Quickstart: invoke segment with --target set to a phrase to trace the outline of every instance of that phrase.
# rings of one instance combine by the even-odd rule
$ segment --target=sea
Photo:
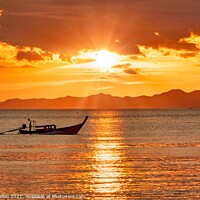
[[[0,110],[0,132],[17,128],[24,123],[28,124],[27,119],[35,120],[38,125],[43,124],[55,124],[60,127],[81,123],[87,114],[90,117],[81,130],[78,135],[23,135],[17,134],[17,131],[9,132],[4,135],[0,135],[0,199],[104,199],[108,200],[123,199],[140,199],[144,200],[149,199],[169,199],[173,200],[180,199],[200,199],[200,109],[177,109],[173,110],[151,109],[136,109],[132,110]]]

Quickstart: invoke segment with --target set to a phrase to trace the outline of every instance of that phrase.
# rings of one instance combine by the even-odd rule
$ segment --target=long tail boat
[[[19,130],[19,134],[33,134],[50,135],[74,135],[78,133],[87,120],[88,118],[88,116],[86,116],[83,122],[79,124],[66,127],[58,128],[57,128],[55,124],[42,125],[36,126],[36,125],[35,121],[28,120],[30,121],[28,128],[24,123],[22,126]]]

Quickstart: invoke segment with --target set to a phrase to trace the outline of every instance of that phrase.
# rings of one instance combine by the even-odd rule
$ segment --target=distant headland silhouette
[[[0,109],[135,109],[166,108],[200,108],[200,90],[198,90],[188,93],[178,89],[174,90],[171,90],[167,92],[162,93],[151,96],[125,97],[118,97],[106,94],[101,93],[96,95],[92,95],[87,97],[75,97],[69,96],[52,99],[38,98],[40,99],[10,99],[0,103]]]

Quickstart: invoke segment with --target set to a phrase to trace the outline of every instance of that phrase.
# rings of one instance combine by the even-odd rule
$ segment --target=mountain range
[[[0,103],[0,109],[135,109],[142,108],[140,109],[159,108],[200,108],[200,90],[195,91],[188,93],[178,89],[176,90],[171,90],[167,92],[162,93],[151,96],[125,97],[118,97],[100,93],[100,94],[88,96],[89,97],[74,97],[70,96],[62,97],[54,99],[46,99],[42,98],[38,99],[10,99]]]

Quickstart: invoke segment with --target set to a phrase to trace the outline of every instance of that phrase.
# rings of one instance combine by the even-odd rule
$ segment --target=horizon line
[[[145,95],[133,96],[119,96],[106,93],[101,92],[99,93],[93,94],[86,96],[70,96],[72,95],[63,96],[52,98],[41,97],[39,98],[35,97],[29,98],[14,98],[16,97],[11,98],[1,101],[0,102],[1,103],[11,100],[43,100],[41,99],[46,100],[54,100],[56,99],[69,97],[76,98],[87,98],[93,96],[104,95],[108,95],[113,97],[122,98],[129,98],[146,97],[152,97],[156,95],[159,95],[170,92],[175,91],[183,92],[184,93],[189,94],[196,91],[200,91],[200,88],[199,90],[195,90],[188,92],[187,92],[182,89],[170,89],[170,90],[159,93],[156,93],[152,95],[147,95],[143,94]]]

